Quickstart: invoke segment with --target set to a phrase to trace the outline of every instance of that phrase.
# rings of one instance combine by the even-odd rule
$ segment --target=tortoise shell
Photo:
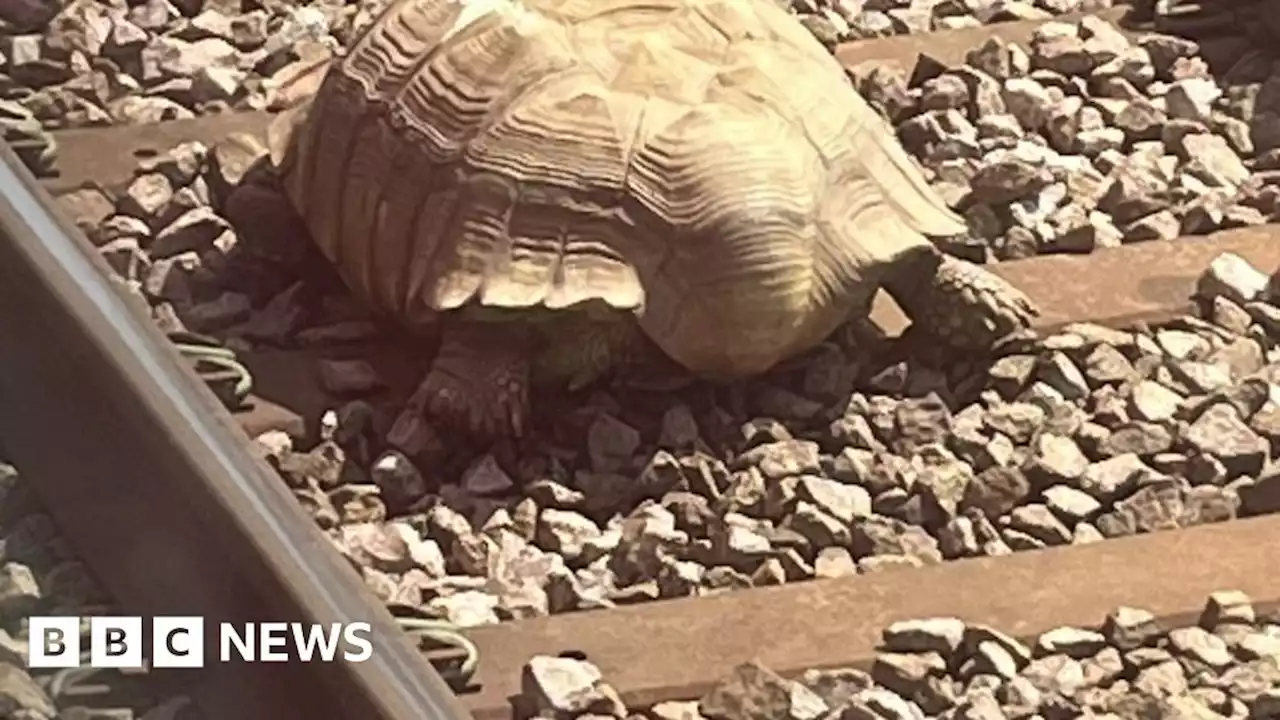
[[[899,145],[891,128],[854,90],[837,61],[793,17],[765,0],[396,0],[325,73],[316,96],[276,121],[270,144],[287,193],[323,252],[358,296],[413,326],[432,322],[443,312],[473,307],[559,311],[596,305],[634,314],[642,330],[673,359],[704,375],[736,376],[758,372],[822,340],[853,312],[867,312],[883,273],[905,249],[965,230]]]

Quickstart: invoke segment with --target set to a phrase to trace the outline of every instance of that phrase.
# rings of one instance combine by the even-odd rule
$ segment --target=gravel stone
[[[1046,414],[1044,409],[1037,405],[1029,403],[1017,402],[992,407],[984,416],[987,427],[1006,436],[1018,444],[1026,444],[1040,430],[1044,423]]]
[[[1068,697],[1076,694],[1084,683],[1084,672],[1080,662],[1065,655],[1049,655],[1031,661],[1022,671],[1021,676],[1029,680],[1035,688],[1043,693]]]
[[[589,713],[609,717],[625,717],[625,710],[615,690],[604,681],[599,669],[585,661],[562,657],[534,656],[525,666],[521,684],[522,696],[531,699],[538,711],[575,716]]]
[[[1089,467],[1089,461],[1076,442],[1070,438],[1047,433],[1038,436],[1032,445],[1032,456],[1028,472],[1042,487],[1062,483],[1071,483],[1082,477]]]
[[[1036,651],[1039,655],[1046,656],[1057,655],[1084,661],[1105,649],[1107,640],[1102,634],[1091,630],[1071,627],[1060,627],[1041,634],[1037,642]],[[1081,682],[1085,681],[1082,676]]]
[[[1219,403],[1205,410],[1196,421],[1187,428],[1184,441],[1196,451],[1216,458],[1221,461],[1232,475],[1252,475],[1260,472],[1267,458],[1267,443],[1245,423],[1235,408],[1228,404]]]
[[[1046,489],[1043,493],[1046,506],[1065,522],[1073,526],[1080,521],[1087,519],[1095,515],[1104,506],[1097,499],[1078,489],[1065,485],[1057,485]]]
[[[1173,81],[1168,87],[1164,96],[1166,108],[1171,117],[1207,123],[1212,119],[1213,103],[1222,96],[1222,91],[1211,78],[1201,77],[1185,77]]]
[[[1021,470],[1014,468],[993,467],[985,470],[966,486],[962,507],[977,509],[988,517],[997,517],[1008,512],[1025,500],[1031,494],[1031,484]]]
[[[22,563],[10,561],[0,565],[0,613],[10,617],[29,616],[41,601],[41,590],[31,569]]]
[[[1138,648],[1148,644],[1162,633],[1153,614],[1140,608],[1122,607],[1108,615],[1101,631],[1106,637],[1111,645],[1123,651]]]
[[[1207,629],[1212,630],[1222,625],[1236,624],[1247,625],[1253,624],[1257,620],[1252,601],[1247,595],[1239,591],[1220,591],[1210,594],[1200,619],[1200,625]]]
[[[807,474],[818,474],[821,470],[819,458],[820,448],[816,442],[802,440],[787,440],[758,446],[744,453],[740,460],[740,466],[758,467],[767,479],[778,480],[789,477]]]
[[[1272,634],[1260,633],[1249,633],[1240,639],[1235,649],[1236,653],[1246,660],[1280,659],[1280,638]]]
[[[1242,304],[1251,302],[1261,296],[1267,289],[1269,278],[1238,255],[1231,253],[1224,253],[1213,260],[1207,272],[1202,275],[1197,286],[1197,294],[1206,299],[1210,299],[1221,296]]]
[[[749,663],[736,667],[731,675],[701,698],[698,703],[698,712],[709,720],[762,720],[766,719],[813,720],[823,717],[829,710],[825,701],[806,686],[782,678],[758,663]]]
[[[1131,454],[1146,458],[1171,450],[1175,441],[1172,434],[1164,425],[1134,421],[1123,423],[1111,429],[1102,442],[1101,451],[1103,455],[1112,456]]]
[[[349,394],[364,394],[383,388],[383,383],[376,370],[368,362],[361,360],[338,360],[322,359],[318,362],[322,384],[329,392],[342,395]],[[249,312],[247,308],[243,309],[237,300],[233,314],[238,315]]]
[[[925,564],[936,564],[942,560],[936,539],[929,535],[924,529],[893,518],[880,517],[873,516],[855,521],[851,527],[852,535],[852,548],[855,555],[860,558],[870,555],[898,555],[913,558]]]
[[[1172,418],[1178,410],[1183,398],[1175,392],[1156,382],[1149,380],[1144,380],[1136,385],[1133,389],[1130,401],[1130,412],[1132,416],[1138,419],[1150,422],[1161,422]]]
[[[859,517],[869,517],[872,513],[872,498],[866,489],[856,485],[848,485],[832,480],[811,476],[806,476],[801,478],[797,486],[797,496],[812,503],[820,510],[846,524]]]
[[[1165,479],[1142,487],[1132,495],[1116,505],[1116,513],[1121,516],[1128,516],[1138,532],[1152,532],[1181,527],[1186,516],[1186,495],[1182,487],[1172,480]]]
[[[934,653],[944,658],[950,658],[960,646],[964,638],[965,630],[964,622],[956,618],[930,618],[895,623],[885,630],[883,635],[885,650],[894,653]]]
[[[1134,378],[1136,372],[1131,362],[1118,350],[1114,346],[1106,344],[1100,344],[1091,351],[1086,359],[1084,372],[1093,387],[1098,387],[1110,384],[1118,384]]]
[[[842,547],[827,547],[820,550],[813,564],[814,577],[822,578],[852,577],[858,573],[858,566],[849,551]]]
[[[1232,662],[1232,656],[1224,641],[1201,628],[1195,627],[1172,629],[1168,635],[1171,651],[1177,655],[1184,656],[1201,664],[1220,671]]]
[[[945,675],[947,664],[945,659],[935,651],[922,653],[882,653],[878,655],[871,669],[871,676],[876,683],[900,696],[912,697],[925,687],[930,677],[939,677]]]

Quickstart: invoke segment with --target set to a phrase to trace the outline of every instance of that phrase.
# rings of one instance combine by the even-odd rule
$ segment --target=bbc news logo
[[[318,624],[271,622],[237,624],[224,622],[217,625],[217,661],[223,663],[239,660],[249,662],[287,662],[295,659],[305,662],[364,662],[372,656],[371,626],[365,622]],[[145,633],[142,617],[91,617],[88,641],[89,666],[103,668],[199,668],[205,666],[205,621],[201,616],[154,617],[151,622],[150,651],[144,666]],[[29,618],[28,667],[33,668],[73,668],[82,666],[82,618],[74,616],[38,616]]]

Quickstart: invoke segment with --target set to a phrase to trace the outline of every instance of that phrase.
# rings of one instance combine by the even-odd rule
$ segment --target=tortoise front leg
[[[1040,311],[1025,294],[985,268],[945,254],[930,246],[923,246],[909,251],[896,261],[885,279],[885,287],[911,319],[913,329],[952,348],[968,351],[987,351],[1008,337],[1028,327]]]
[[[657,352],[644,336],[634,318],[627,314],[617,313],[595,316],[585,311],[561,313],[554,321],[543,326],[544,342],[533,354],[533,381],[540,386],[559,387],[575,392],[616,371],[625,370],[652,361],[652,354]]]
[[[519,437],[524,434],[528,420],[530,331],[519,324],[461,320],[448,323],[443,332],[439,351],[427,375],[398,418],[389,435],[392,443],[412,437],[419,423],[433,421],[486,438],[504,436]]]

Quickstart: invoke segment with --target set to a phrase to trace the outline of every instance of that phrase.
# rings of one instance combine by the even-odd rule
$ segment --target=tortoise
[[[868,313],[877,289],[886,288],[925,336],[959,349],[980,350],[1027,326],[1038,311],[1024,294],[981,267],[939,252],[928,237],[964,234],[967,226],[930,187],[889,126],[853,88],[837,61],[793,17],[767,0],[394,0],[343,55],[305,76],[314,93],[302,92],[270,126],[267,143],[274,174],[320,250],[359,298],[414,330],[440,332],[440,351],[396,425],[401,430],[435,422],[486,436],[527,432],[530,384],[565,382],[577,386],[655,353],[707,379],[730,380],[760,373],[825,341],[846,319]]]

